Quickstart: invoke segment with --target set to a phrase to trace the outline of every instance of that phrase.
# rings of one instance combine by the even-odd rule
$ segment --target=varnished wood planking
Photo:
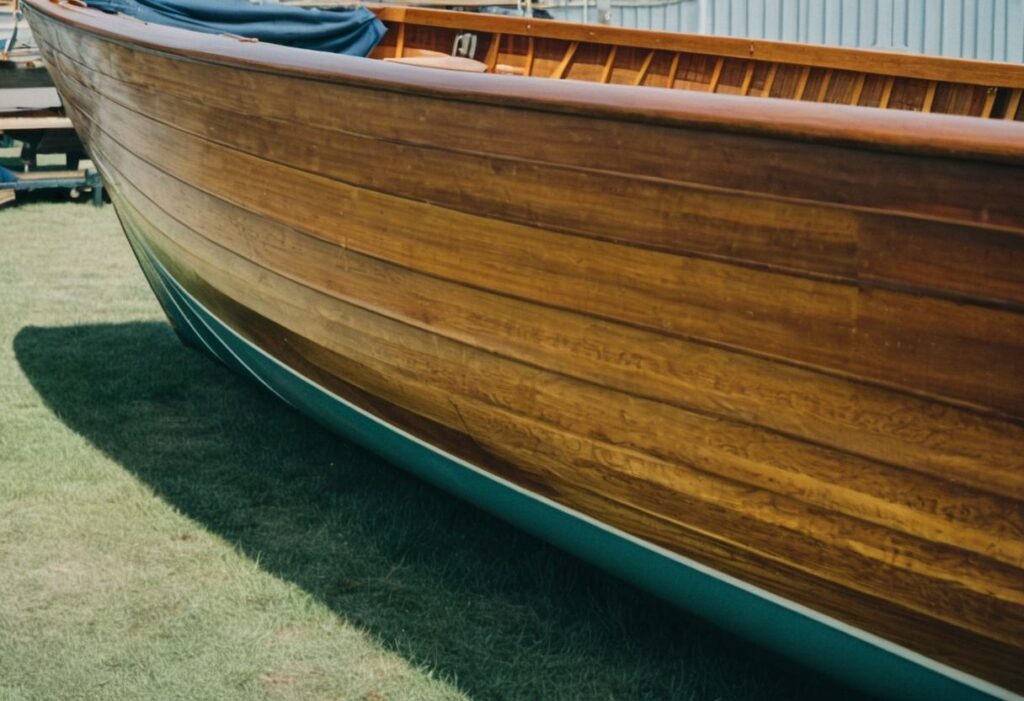
[[[353,192],[344,185],[297,171],[279,172],[274,164],[191,138],[107,101],[101,106],[110,119],[119,121],[129,149],[154,159],[163,157],[179,178],[195,179],[206,188],[230,188],[230,197],[273,217],[289,208],[257,194],[284,178],[302,184],[301,193],[288,196],[305,198],[310,206],[291,209],[303,213],[325,200],[344,210],[352,228],[364,220],[367,237],[399,221],[429,237],[436,230],[475,231],[499,245],[504,236],[512,242],[507,251],[527,267],[533,259],[568,257],[548,264],[548,279],[574,269],[571,260],[587,261],[578,280],[546,285],[535,275],[526,280],[513,273],[511,282],[525,283],[507,292],[630,322],[706,342],[712,342],[792,360],[997,409],[1013,414],[1024,408],[1024,388],[1005,383],[1003,377],[1024,369],[1024,316],[1012,312],[973,307],[883,290],[875,291],[742,269],[716,262],[664,256],[655,252],[601,250],[602,244],[565,240],[542,254],[548,239],[486,218],[471,217],[374,192]],[[517,271],[506,255],[486,263],[492,274]],[[336,215],[328,211],[311,218],[308,226],[327,231]],[[469,259],[459,266],[441,265],[457,274],[480,273]],[[978,361],[963,367],[959,359],[967,355]],[[889,323],[894,314],[902,314],[900,324]],[[662,290],[651,286],[647,280],[660,281]],[[487,287],[489,277],[472,282]],[[622,277],[623,269],[633,271],[629,278]]]
[[[180,103],[157,78],[150,78],[147,86],[125,84],[96,75],[107,95],[200,136],[287,164],[316,168],[328,175],[360,186],[429,201],[479,215],[499,211],[507,220],[607,239],[839,277],[863,285],[924,286],[938,294],[991,293],[990,301],[1024,304],[1024,236],[803,204],[753,199],[748,194],[693,190],[604,172],[584,171],[407,145],[299,124],[287,126],[294,140],[268,139],[282,124],[190,101],[183,113],[173,111]],[[635,217],[635,202],[645,202],[647,217]],[[419,174],[428,170],[438,175],[425,181]],[[369,161],[380,165],[370,170],[359,166]],[[508,197],[513,190],[530,195]],[[908,255],[891,255],[894,250],[906,251]],[[295,143],[312,145],[297,150]],[[412,170],[402,164],[416,162]]]
[[[186,245],[189,250],[205,250],[204,254],[192,260],[193,268],[206,271],[199,276],[207,280],[219,280],[228,285],[243,285],[241,294],[247,296],[254,295],[270,304],[270,307],[264,307],[264,312],[276,313],[284,320],[301,320],[304,315],[286,312],[288,304],[274,312],[274,305],[283,303],[287,296],[277,298],[277,302],[270,301],[274,296],[274,290],[281,291],[281,282],[272,278],[261,279],[259,292],[244,289],[245,281],[254,277],[250,274],[237,275],[237,261],[227,267],[235,269],[234,274],[227,269],[217,273],[217,248],[196,248],[196,240]],[[343,351],[347,354],[360,354],[360,348],[371,349],[368,353],[377,353],[382,349],[386,352],[388,342],[377,335],[367,339],[360,344],[359,332],[352,328],[354,310],[350,309],[342,314],[339,308],[335,308],[335,313],[329,312],[329,305],[314,302],[310,300],[294,301],[296,308],[302,307],[317,308],[321,314],[327,314],[327,322],[322,325],[321,340],[326,336],[344,344],[353,344]],[[569,446],[578,446],[572,450],[579,450],[580,442],[578,437],[563,436],[560,440],[557,435],[544,435],[542,426],[525,421],[531,428],[524,434],[519,435],[520,440],[525,441],[531,453],[534,467],[536,469],[560,471],[567,462],[574,463],[563,451]],[[506,449],[517,444],[513,436],[507,433],[511,430],[523,430],[524,419],[512,417],[495,423],[493,419],[489,422],[475,413],[472,405],[463,404],[459,395],[450,395],[448,401],[460,402],[460,407],[452,413],[449,409],[449,421],[464,422],[468,420],[470,425],[476,426],[478,420],[482,422],[477,426],[480,430],[479,439],[485,442],[493,440]],[[943,593],[941,588],[933,592],[930,604],[926,608],[933,613],[939,608],[946,606],[946,602],[956,610],[960,616],[964,615],[964,592],[952,589]],[[401,375],[400,368],[389,368],[382,373],[394,386],[393,392],[407,393],[410,387],[416,385],[415,376],[421,376],[421,371],[402,380],[396,379],[396,374]],[[775,514],[775,527],[779,526],[778,519],[785,521],[792,518],[794,513],[792,508],[787,509],[778,501],[770,500],[772,506],[760,513],[765,515]],[[758,530],[755,524],[746,521],[745,525],[737,526],[736,534],[741,534],[748,539],[758,540],[758,532],[770,536],[773,528]],[[861,580],[856,585],[870,588],[870,577],[864,577],[863,573],[868,571],[875,572],[880,568],[884,570],[887,566],[876,563],[872,566],[862,565],[852,567],[849,571],[852,575],[861,572]],[[885,547],[898,547],[901,554],[893,562],[893,566],[900,566],[901,561],[906,567],[906,558],[911,556],[912,549],[905,542],[902,547],[896,545],[898,541],[882,541]],[[607,454],[604,458],[596,458],[577,465],[581,469],[599,469],[602,464],[607,468],[614,466],[615,469],[621,470],[626,466],[619,462],[605,465],[602,461],[609,459]],[[734,505],[741,505],[742,511],[757,512],[755,492],[742,490],[743,497],[740,502],[734,502]],[[722,496],[713,487],[709,490],[709,485],[705,483],[704,489],[696,488],[696,492],[703,495],[699,499],[710,499],[714,501]],[[399,354],[404,354],[407,347],[417,345],[405,337],[392,344]],[[725,528],[730,519],[727,506],[718,508],[726,508],[726,512],[720,512],[716,509],[712,510],[712,517],[724,520],[719,525]],[[435,412],[439,404],[446,404],[435,399],[421,400],[423,409],[430,411],[433,406]],[[651,487],[648,485],[633,493],[635,498],[650,497]],[[818,552],[820,557],[820,546],[810,546],[806,554],[807,561],[813,561],[816,557],[811,553]],[[681,509],[679,514],[690,514],[690,518],[700,519],[708,510],[695,509],[701,516],[694,516],[689,509]],[[612,488],[614,481],[610,483],[606,478],[600,478],[599,484],[603,485],[605,493]],[[436,391],[436,385],[431,383],[420,388],[421,392]],[[671,473],[674,480],[685,480],[685,476],[676,469]],[[843,533],[844,540],[850,538],[853,532],[842,528],[834,534]],[[379,362],[379,358],[364,356],[363,361],[371,363]],[[992,581],[985,576],[983,588],[989,591]],[[887,572],[884,578],[891,585],[893,581],[893,572]],[[919,591],[922,584],[908,586],[907,591]],[[620,481],[627,483],[631,480],[628,473],[620,477]],[[917,574],[909,574],[915,568],[908,568],[908,576],[914,577],[921,576],[920,570]],[[987,609],[993,602],[982,600],[983,609]],[[820,537],[823,533],[822,529],[810,529]],[[766,547],[770,553],[771,547],[759,542],[762,552]],[[858,556],[848,553],[847,557],[867,557],[863,552]],[[316,331],[311,335],[308,328],[304,334],[316,338]],[[1005,621],[1012,631],[1015,624],[1010,621]],[[677,495],[674,501],[678,502],[681,497],[685,503],[687,498]],[[181,249],[177,255],[191,256]],[[614,447],[606,446],[605,451],[615,451]],[[371,323],[371,328],[379,326],[379,321]],[[579,481],[580,474],[573,473],[573,477]],[[643,462],[639,465],[634,464],[634,468],[643,468]],[[535,454],[538,447],[542,447],[542,453]],[[640,506],[648,511],[652,505],[648,503],[647,507]],[[177,239],[183,236],[183,232],[179,231]],[[164,241],[163,245],[171,245],[169,241]],[[543,438],[539,446],[536,441]],[[837,570],[843,570],[844,566],[839,566]],[[856,565],[853,561],[846,565]],[[825,529],[824,534],[828,533],[830,529]],[[795,544],[790,540],[789,547]],[[302,321],[295,321],[291,323],[302,323]],[[836,547],[834,541],[830,547]],[[235,294],[240,294],[237,287]],[[404,359],[400,366],[405,366]],[[641,478],[635,475],[632,479]],[[900,581],[897,575],[894,580]],[[805,562],[803,566],[811,566]],[[554,451],[549,454],[544,451]],[[935,551],[930,551],[933,557]],[[520,456],[519,463],[523,464]],[[476,437],[476,430],[472,433]],[[891,557],[886,558],[892,562]],[[987,615],[992,615],[989,610]]]
[[[596,368],[579,367],[579,361],[559,363],[571,373],[583,373],[605,383],[611,376],[616,386],[639,389],[658,397],[790,431],[859,452],[988,487],[997,483],[1020,494],[1020,429],[945,410],[936,415],[936,407],[840,381],[834,381],[761,361],[739,358],[720,351],[678,344],[623,329],[603,339],[613,350],[597,358]],[[547,367],[555,360],[547,354],[586,343],[585,325],[578,340],[540,343],[519,343],[517,350],[534,363]],[[549,319],[553,327],[564,328],[572,317],[537,308],[529,315]],[[500,335],[487,342],[506,354]],[[538,339],[536,330],[519,334]],[[887,417],[899,416],[897,423]],[[1002,445],[1004,457],[998,459]]]
[[[517,130],[497,128],[507,116],[506,108],[459,102],[454,120],[450,101],[347,86],[344,92],[321,82],[304,83],[298,100],[289,78],[194,63],[173,62],[163,68],[163,87],[177,94],[198,97],[209,104],[293,123],[306,123],[384,139],[435,145],[442,142],[447,150],[466,150],[542,162],[629,173],[671,180],[875,209],[891,209],[943,219],[969,221],[980,225],[1009,227],[1024,231],[1024,206],[1015,195],[1024,185],[1019,169],[1005,166],[887,154],[770,139],[586,119],[524,110],[516,113]],[[86,38],[60,46],[62,51],[96,65],[127,83],[152,72],[155,57],[104,44],[109,59],[89,54],[96,42]],[[378,117],[369,123],[350,109],[355,103]],[[210,91],[209,86],[238,85],[238,92]],[[614,158],[600,144],[630,146],[614,149]],[[753,164],[770,164],[770,178]],[[957,192],[953,202],[948,193]]]
[[[926,650],[940,660],[950,660],[967,669],[981,671],[994,679],[1015,681],[1015,651],[965,633],[947,630],[937,621],[896,607],[887,599],[852,599],[838,587],[817,580],[810,591],[804,585],[799,574],[780,563],[767,564],[757,553],[748,553],[723,547],[708,539],[654,518],[650,514],[610,503],[605,497],[568,483],[534,482],[540,492],[588,512],[614,513],[616,522],[651,542],[672,547],[685,543],[684,551],[697,549],[705,561],[728,562],[728,569],[750,581],[798,599],[811,596],[820,610],[839,613],[848,617],[873,619],[876,624],[888,623],[891,630],[886,632],[891,639],[920,646],[927,640]],[[355,364],[250,313],[239,314],[240,308],[212,290],[192,273],[181,270],[185,278],[200,288],[202,299],[248,335],[307,375],[325,382],[328,387],[351,399],[350,387],[322,368],[331,366],[333,373],[344,372],[362,377],[367,375],[366,368],[353,368]],[[531,477],[519,471],[502,472],[510,466],[500,462],[499,473],[529,485]],[[473,440],[467,440],[455,446],[445,446],[457,455],[467,448],[479,448]],[[446,445],[435,432],[427,436],[433,442]],[[374,412],[383,402],[375,399],[369,407]],[[424,421],[413,425],[417,433]]]
[[[597,237],[842,277],[863,283],[884,282],[909,286],[923,282],[952,294],[969,289],[976,293],[987,289],[1024,304],[1024,280],[1016,272],[1024,263],[1024,238],[1010,234],[987,235],[972,229],[766,199],[752,200],[750,194],[696,190],[610,173],[575,169],[412,146],[300,124],[287,126],[294,139],[267,139],[281,128],[281,122],[209,106],[205,101],[190,101],[183,113],[174,113],[179,98],[156,76],[137,76],[132,86],[97,75],[98,88],[113,98],[191,132],[278,161],[319,171],[351,183],[480,214],[499,212],[506,219]],[[883,256],[896,230],[901,245],[915,247],[918,253],[910,258]],[[949,274],[924,276],[920,260],[944,261]],[[1000,256],[988,256],[979,262],[975,250],[988,251],[1001,239]],[[635,217],[635,202],[644,201],[647,217]],[[437,177],[421,178],[423,171],[435,172]],[[378,165],[371,170],[360,166],[369,161]],[[900,265],[907,266],[909,273],[901,275]],[[513,190],[524,195],[508,197]],[[985,244],[972,245],[976,237]],[[886,274],[872,274],[877,267]],[[416,162],[415,170],[404,166]],[[75,65],[64,65],[72,73]]]
[[[567,170],[542,164],[481,157],[439,149],[424,149],[306,125],[287,125],[316,148],[295,150],[295,141],[268,139],[264,134],[277,132],[282,124],[268,118],[258,130],[261,118],[209,106],[217,97],[212,96],[175,117],[175,124],[283,161],[317,163],[325,172],[350,182],[432,201],[475,213],[500,211],[506,218],[579,233],[587,225],[593,235],[648,245],[844,277],[868,285],[923,286],[953,295],[971,293],[997,300],[1024,302],[1024,236],[887,216],[763,200],[741,207],[735,201],[746,194],[680,190],[660,183],[630,181],[604,172]],[[113,98],[148,107],[154,115],[167,114],[175,103],[175,84],[148,73],[132,77],[140,83],[130,85],[98,77]],[[635,218],[632,204],[639,199],[673,205],[662,217]],[[426,180],[419,175],[432,164],[437,176]],[[383,165],[368,171],[358,165],[370,160]],[[400,165],[410,161],[420,164],[413,171]],[[508,197],[514,189],[525,195]]]
[[[340,78],[377,89],[421,92],[475,102],[481,101],[608,118],[678,126],[695,126],[714,131],[737,131],[803,141],[808,139],[830,143],[856,143],[879,149],[893,148],[920,155],[951,155],[1013,163],[1024,159],[1024,146],[1019,125],[994,120],[980,130],[976,119],[955,117],[938,122],[935,117],[922,121],[910,114],[880,110],[841,109],[822,111],[821,105],[758,101],[693,94],[681,101],[673,90],[646,90],[638,105],[632,88],[574,82],[571,86],[551,80],[527,81],[454,71],[413,71],[385,62],[311,52],[298,52],[288,47],[248,42],[234,37],[205,35],[152,24],[144,30],[151,47],[158,46],[190,60],[213,60],[242,68],[258,66],[268,71],[335,82]],[[56,13],[74,30],[125,38],[128,44],[136,43],[140,27],[129,18],[102,16],[60,1],[58,10],[40,5],[44,14]],[[972,62],[960,67],[977,80],[979,64]]]
[[[410,368],[404,349],[411,346],[426,354],[426,363],[437,362],[437,341],[424,340],[415,342],[407,328],[385,320],[388,305],[381,302],[375,305],[371,321],[365,322],[361,333],[371,333],[370,337],[362,339],[353,319],[361,313],[366,320],[366,312],[359,312],[347,304],[339,305],[305,288],[268,274],[264,270],[250,268],[241,260],[232,257],[221,248],[204,242],[186,229],[177,227],[174,236],[179,250],[178,255],[196,256],[190,266],[203,272],[201,278],[226,284],[243,285],[235,291],[245,291],[247,297],[265,305],[262,312],[318,342],[344,347],[346,354],[359,353],[360,348],[369,349],[363,352],[371,355],[385,352],[389,341],[380,335],[382,326],[392,327],[392,352],[398,354],[398,367]],[[345,261],[320,259],[319,272],[307,264],[310,283],[324,289],[333,284],[335,293],[348,300],[361,297],[380,298],[380,293],[375,294],[368,288],[382,280],[395,284],[405,283],[409,274],[401,271],[374,269],[372,262]],[[446,368],[434,369],[433,383],[423,387],[441,385],[444,390],[444,378],[453,374],[453,370],[470,361],[473,351],[463,348],[461,362],[452,363]],[[794,503],[788,509],[782,508],[776,513],[766,508],[761,514],[765,520],[788,518],[787,514],[801,511]],[[317,310],[317,320],[311,323],[304,316],[285,311],[289,306],[296,309],[305,306]],[[341,265],[347,272],[343,286],[332,280],[329,273]],[[986,589],[999,580],[993,570],[978,580],[987,582]],[[677,465],[674,478],[685,481],[686,469]],[[246,280],[259,279],[258,290],[245,287]],[[715,480],[708,474],[706,488],[714,486]],[[1012,588],[1016,580],[1011,576],[1004,579]],[[827,534],[829,529],[820,527],[811,531]],[[914,550],[904,542],[904,552],[908,554]],[[557,445],[569,439],[564,436],[553,443]],[[758,509],[753,500],[749,505],[751,512]],[[427,374],[420,368],[412,376]],[[423,406],[428,408],[437,402],[427,401]],[[735,501],[732,506],[739,509],[741,502]],[[628,471],[628,462],[619,466]],[[706,496],[714,498],[713,488]],[[499,317],[498,322],[508,322],[506,318]],[[753,493],[743,492],[752,498]],[[395,298],[394,305],[401,303]]]
[[[667,182],[638,180],[622,174],[569,168],[400,143],[307,125],[289,125],[294,140],[272,140],[266,137],[281,125],[275,120],[225,110],[189,101],[187,114],[174,125],[223,143],[285,163],[315,167],[326,174],[362,187],[390,192],[477,214],[500,212],[504,219],[605,239],[618,240],[655,248],[696,252],[829,274],[852,273],[851,255],[857,223],[855,215],[834,214],[817,207],[766,200],[757,207],[743,207],[750,195],[688,188]],[[146,114],[165,119],[180,101],[155,78],[149,86],[128,85],[98,76],[78,76],[120,103],[145,107]],[[649,217],[637,218],[632,208],[639,199],[649,208]],[[77,66],[64,61],[65,70],[77,75]],[[436,172],[436,176],[424,181],[422,171]],[[377,165],[371,170],[359,166],[368,161]],[[509,196],[513,192],[531,193],[530,197]],[[295,143],[308,144],[297,151]]]
[[[577,385],[575,392],[588,391],[586,399],[563,411],[558,407],[566,401],[560,390],[570,381],[488,356],[487,368],[479,373],[456,357],[451,363],[464,368],[464,375],[434,377],[427,362],[405,359],[404,365],[413,373],[441,384],[457,382],[460,394],[491,394],[496,386],[516,395],[543,396],[544,414],[553,422],[564,416],[579,417],[596,410],[592,426],[579,420],[570,427],[578,431],[596,431],[616,438],[616,442],[636,447],[665,459],[700,464],[710,461],[718,473],[774,491],[804,495],[812,503],[923,535],[1018,565],[1024,563],[1024,544],[1015,544],[1013,538],[1024,533],[1024,516],[1016,511],[1015,503],[976,494],[952,484],[941,487],[917,475],[793,441],[759,429],[696,414],[612,391],[613,399],[588,385]],[[331,269],[354,270],[357,259],[322,242],[260,220],[171,179],[144,177],[121,157],[129,179],[149,188],[152,196],[180,205],[182,224],[171,223],[163,214],[164,230],[183,225],[209,228],[220,245],[266,268],[319,289],[332,290]],[[729,435],[746,447],[746,460],[729,461]],[[699,446],[722,439],[722,453],[702,455]],[[123,185],[137,204],[143,196],[133,186]],[[322,261],[315,271],[302,262],[311,259]],[[622,407],[630,407],[637,413],[624,416]],[[932,510],[924,508],[932,499],[937,506]],[[760,462],[767,463],[761,468],[747,469]],[[351,301],[358,295],[344,295]]]
[[[316,254],[319,256],[326,255],[323,253],[319,254]],[[209,208],[204,208],[207,209]]]

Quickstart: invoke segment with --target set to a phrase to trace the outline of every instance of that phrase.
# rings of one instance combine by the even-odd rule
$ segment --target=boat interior
[[[408,7],[378,7],[374,9],[389,31],[369,57],[408,65],[559,80],[572,80],[845,105],[1024,121],[1024,66],[735,38],[653,32],[592,25],[576,25],[549,21]]]

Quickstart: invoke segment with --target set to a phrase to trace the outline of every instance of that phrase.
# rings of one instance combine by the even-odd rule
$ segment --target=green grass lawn
[[[260,389],[176,341],[141,276],[110,207],[38,203],[0,210],[0,699],[366,699],[828,699],[853,697],[833,684],[702,623],[422,483],[320,428]]]

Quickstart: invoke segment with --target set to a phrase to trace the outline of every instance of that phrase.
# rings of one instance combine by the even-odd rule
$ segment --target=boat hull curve
[[[147,246],[137,227],[122,221],[146,275],[183,341],[253,380],[286,403],[334,431],[412,472],[418,477],[679,606],[691,610],[723,627],[855,686],[893,698],[985,699],[1002,696],[1002,690],[939,665],[928,659],[729,576],[625,533],[493,474],[444,451],[314,382],[268,353],[219,319],[179,283]]]

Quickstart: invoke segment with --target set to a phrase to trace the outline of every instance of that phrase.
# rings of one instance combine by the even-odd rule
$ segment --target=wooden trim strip
[[[610,79],[617,54],[618,46],[613,45],[610,49],[601,76],[600,83],[608,83]]]
[[[755,67],[755,61],[748,61],[747,67],[740,90],[740,94],[744,96],[748,94],[752,80]]]
[[[805,66],[802,70],[794,94],[793,99],[797,101],[801,101],[804,95],[810,74],[811,68]]]
[[[820,87],[819,88],[815,102],[823,102],[827,93],[833,74],[833,70],[831,69],[826,70]]]
[[[523,76],[529,76],[532,74],[535,50],[535,40],[533,36],[528,37],[528,49],[524,65]]]
[[[402,58],[404,54],[404,45],[406,29],[406,24],[402,22],[399,26],[397,34],[395,52],[395,58]]]
[[[503,36],[501,33],[496,33],[492,35],[491,44],[484,62],[486,63],[488,72],[494,72],[500,53],[500,46]]]
[[[1012,90],[1003,119],[1009,121],[1013,121],[1019,108],[1024,90],[1019,88]]]
[[[724,58],[718,56],[708,87],[707,92],[712,93],[716,91],[718,84],[720,80],[724,64]]]
[[[676,78],[681,57],[681,52],[676,52],[673,57],[668,73],[666,87],[670,89],[674,88]]]
[[[888,109],[888,107],[893,89],[895,80],[894,76],[888,76],[885,82],[878,107],[881,109]]]
[[[579,42],[570,42],[565,54],[556,68],[555,68],[550,77],[553,79],[561,79],[564,75],[577,50]]]
[[[998,92],[998,88],[994,87],[986,87],[986,96],[982,112],[980,116],[986,119],[990,117],[993,109]]]
[[[637,74],[632,82],[635,87],[641,84],[646,76],[655,55],[655,50],[651,50],[646,56]]]
[[[849,104],[852,105],[858,105],[866,82],[867,74],[862,72],[858,76],[856,80]]]
[[[922,105],[921,111],[927,113],[931,112],[933,106],[937,88],[937,81],[931,81],[928,85],[924,101]]]
[[[771,97],[771,91],[778,72],[779,64],[777,63],[771,63],[761,94],[762,97]]]

